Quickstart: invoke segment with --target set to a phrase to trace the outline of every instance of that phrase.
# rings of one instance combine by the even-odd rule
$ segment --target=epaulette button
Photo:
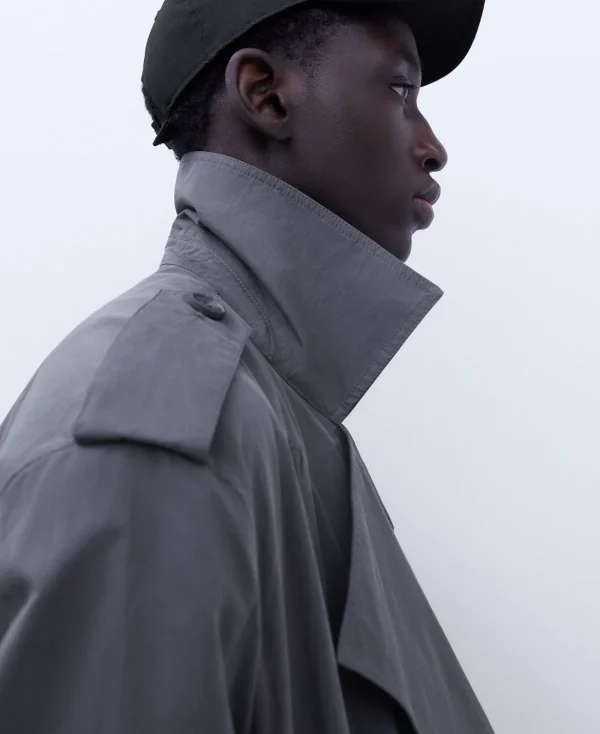
[[[187,299],[190,306],[197,312],[213,320],[218,321],[223,320],[226,315],[226,307],[214,297],[203,293],[194,293]]]

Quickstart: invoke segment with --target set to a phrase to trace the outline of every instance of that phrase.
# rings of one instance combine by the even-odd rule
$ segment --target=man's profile
[[[418,108],[419,90],[455,70],[473,45],[484,0],[414,0],[313,3],[287,0],[165,0],[149,37],[143,71],[143,94],[157,137],[180,161],[175,197],[177,214],[159,270],[79,325],[44,362],[0,428],[0,730],[5,734],[314,734],[490,734],[490,726],[396,539],[394,529],[361,457],[343,422],[439,298],[442,291],[406,266],[416,232],[431,225],[440,188],[433,176],[447,164],[447,153]]]

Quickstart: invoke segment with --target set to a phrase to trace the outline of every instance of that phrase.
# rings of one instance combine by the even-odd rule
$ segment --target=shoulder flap
[[[250,328],[240,317],[209,292],[196,293],[162,290],[132,316],[118,335],[97,372],[74,428],[75,439],[82,445],[122,440],[158,446],[174,451],[198,462],[206,462],[224,402],[250,333]]]

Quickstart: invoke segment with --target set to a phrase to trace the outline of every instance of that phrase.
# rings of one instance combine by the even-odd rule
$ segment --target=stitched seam
[[[340,401],[331,415],[336,416],[348,402],[355,400],[357,395],[364,393],[363,383],[377,367],[381,362],[382,358],[387,359],[390,350],[394,344],[401,340],[405,334],[407,339],[419,322],[426,315],[429,304],[434,305],[438,295],[429,293],[424,295],[417,303],[410,312],[408,317],[403,324],[394,334],[383,349],[381,349],[377,357],[370,364],[370,365],[356,382],[345,398]],[[378,376],[376,375],[371,381],[371,385]],[[379,374],[384,369],[382,365]]]
[[[239,161],[230,161],[217,159],[213,157],[218,154],[203,153],[201,160],[222,168],[234,171],[256,181],[263,183],[277,193],[282,194],[305,210],[314,215],[323,223],[337,231],[353,243],[367,250],[379,260],[391,268],[408,283],[431,287],[431,283],[408,266],[399,262],[376,243],[370,240],[349,224],[334,215],[317,202],[310,199],[296,189],[280,180],[273,181],[271,176],[259,169],[247,168]]]
[[[192,274],[195,278],[199,279],[202,283],[208,287],[212,287],[210,283],[207,281],[195,271],[188,267],[178,262],[171,262],[165,258],[158,269],[161,270],[163,266],[167,265],[171,267],[176,267]]]
[[[172,235],[170,239],[187,242],[202,247],[210,252],[215,258],[219,260],[235,279],[259,311],[265,324],[269,334],[270,347],[269,352],[269,359],[272,359],[275,351],[275,340],[274,331],[268,318],[266,313],[260,304],[243,281],[227,263],[211,248],[203,242],[182,236],[176,235]],[[195,272],[188,267],[187,270]],[[176,265],[178,263],[170,263]]]

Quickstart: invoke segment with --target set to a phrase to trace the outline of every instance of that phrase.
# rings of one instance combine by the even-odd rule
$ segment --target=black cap
[[[142,80],[155,110],[153,124],[157,137],[153,145],[159,145],[169,140],[168,119],[173,108],[187,86],[221,51],[253,27],[264,20],[294,6],[301,5],[306,0],[166,0],[157,15],[147,43]],[[473,44],[480,22],[485,0],[375,0],[375,2],[402,5],[405,17],[415,35],[423,70],[423,85],[437,81],[451,72],[462,62]],[[370,0],[336,0],[341,3],[355,3],[368,4]]]

